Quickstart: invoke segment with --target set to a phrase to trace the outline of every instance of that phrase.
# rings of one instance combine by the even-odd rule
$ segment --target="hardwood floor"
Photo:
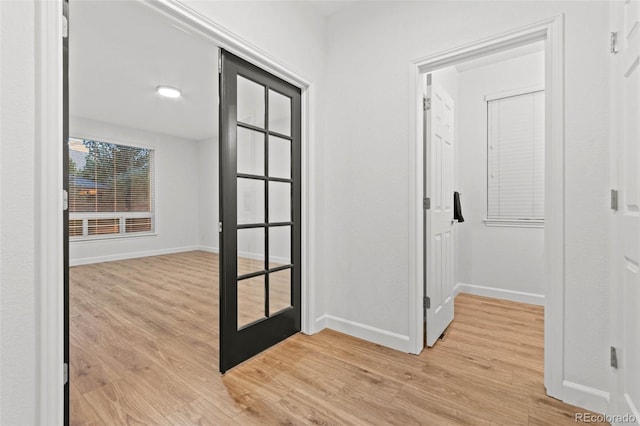
[[[313,336],[298,334],[221,376],[218,372],[218,256],[201,251],[75,267],[71,269],[70,305],[71,375],[71,425],[155,424],[162,425],[287,424],[391,424],[458,425],[462,424],[549,425],[574,425],[574,413],[585,411],[546,397],[542,383],[543,353],[543,313],[540,307],[466,295],[456,298],[456,318],[442,341],[419,356],[404,354],[327,329]]]

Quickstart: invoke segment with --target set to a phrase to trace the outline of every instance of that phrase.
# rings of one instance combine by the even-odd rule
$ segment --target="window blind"
[[[540,221],[544,219],[544,155],[545,135],[544,112],[544,90],[530,93],[491,100],[487,102],[488,118],[488,208],[487,219],[502,220],[525,220]]]
[[[153,190],[154,186],[153,163],[153,150],[86,139],[71,138],[69,142],[69,236],[74,237],[114,236],[133,233],[150,232],[154,231],[153,214]]]

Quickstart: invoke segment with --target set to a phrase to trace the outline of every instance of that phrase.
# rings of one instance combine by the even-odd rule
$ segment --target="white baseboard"
[[[322,327],[317,330],[325,328],[333,329],[333,330],[393,349],[408,353],[409,351],[409,336],[399,334],[352,321],[330,315],[325,315],[316,320],[316,325]]]
[[[314,322],[313,329],[311,330],[311,334],[314,334],[319,332],[326,328],[327,328],[327,324],[326,315],[317,318]]]
[[[609,392],[604,391],[590,387],[565,380],[562,382],[562,398],[563,402],[582,408],[601,414],[606,413],[609,405]]]
[[[120,253],[111,255],[83,258],[70,259],[70,266],[76,266],[96,263],[100,263],[114,261],[161,255],[185,252],[198,250],[200,246],[187,246],[181,247],[163,249],[142,251],[125,253]]]
[[[249,252],[238,252],[238,257],[245,258],[254,260],[263,261],[265,256],[261,254]],[[272,262],[284,265],[286,264],[290,264],[291,262],[289,258],[279,257],[269,255],[271,263]]]
[[[219,254],[219,249],[218,247],[208,246],[204,246],[200,245],[199,247],[198,245],[198,250],[207,252],[212,253]]]
[[[545,304],[545,299],[544,295],[497,288],[463,283],[458,283],[455,287],[454,294],[465,293],[481,296],[494,298],[542,306]]]

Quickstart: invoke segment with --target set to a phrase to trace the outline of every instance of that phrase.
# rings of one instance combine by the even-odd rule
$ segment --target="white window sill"
[[[488,218],[484,220],[485,225],[489,227],[507,227],[530,228],[544,228],[544,220],[540,219],[529,219],[531,220],[523,219],[490,219]]]
[[[92,236],[74,237],[69,237],[69,243],[84,242],[100,241],[111,240],[117,240],[134,238],[151,237],[156,237],[158,233],[152,232],[143,232],[145,233],[139,232],[141,233],[117,234],[113,234]]]

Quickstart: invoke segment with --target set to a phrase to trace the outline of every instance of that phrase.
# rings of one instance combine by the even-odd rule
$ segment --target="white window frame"
[[[491,227],[507,227],[530,228],[544,228],[544,218],[521,218],[517,219],[503,218],[490,218],[488,214],[489,200],[489,193],[487,190],[487,209],[485,218],[483,221],[486,226]],[[486,95],[483,100],[488,104],[491,101],[540,92],[545,92],[545,85],[541,83],[531,86],[502,91]],[[489,145],[489,125],[488,107],[487,110],[486,122],[487,128],[487,150]],[[488,189],[489,169],[489,156],[487,153],[487,187]]]
[[[155,205],[155,149],[151,147],[140,144],[125,143],[108,140],[110,138],[70,136],[68,140],[91,140],[120,146],[124,146],[139,149],[145,149],[150,151],[150,166],[149,170],[150,176],[150,212],[69,212],[69,221],[76,220],[82,220],[83,224],[82,228],[84,232],[79,236],[69,236],[69,243],[88,241],[105,240],[157,236],[156,230]],[[91,219],[118,219],[119,223],[119,233],[94,235],[88,235],[88,221]],[[125,232],[126,228],[126,218],[151,218],[151,231],[145,232]]]

